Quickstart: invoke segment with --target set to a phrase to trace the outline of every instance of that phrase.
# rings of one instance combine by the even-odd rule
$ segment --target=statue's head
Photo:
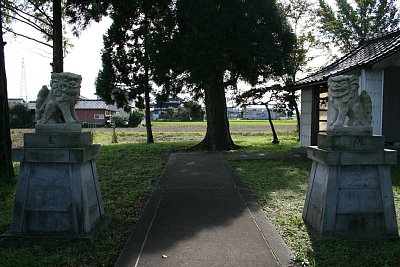
[[[330,93],[331,93],[333,97],[340,97],[346,94],[350,93],[354,94],[357,93],[359,85],[359,77],[355,75],[340,75],[338,76],[330,77],[328,80],[328,89]]]
[[[62,73],[53,73],[51,74],[51,78],[50,85],[52,89],[61,89],[61,91],[69,90],[78,91],[80,90],[82,78],[81,75],[76,74],[68,72],[64,72]]]

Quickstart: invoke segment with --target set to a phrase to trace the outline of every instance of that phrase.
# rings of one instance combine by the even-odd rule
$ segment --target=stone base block
[[[383,150],[385,141],[383,136],[352,136],[336,135],[318,134],[317,144],[319,148],[327,150],[340,151],[372,151]]]
[[[92,138],[90,133],[36,133],[23,136],[27,146],[13,150],[13,160],[21,162],[16,194],[15,198],[13,218],[8,237],[23,237],[28,239],[42,237],[46,238],[79,239],[90,238],[100,226],[105,224],[110,220],[104,211],[101,193],[96,166],[96,158],[100,152],[100,145],[92,144]],[[54,143],[49,144],[49,140],[53,139]]]
[[[91,232],[77,234],[73,233],[51,232],[37,232],[21,233],[8,231],[0,235],[4,240],[5,242],[10,241],[20,240],[36,242],[53,240],[60,241],[67,241],[65,242],[74,241],[92,241],[96,239],[97,234],[104,230],[111,222],[111,218],[108,214],[104,214],[101,219],[94,227]]]
[[[385,162],[384,158],[377,163],[371,162],[371,164],[359,160],[359,158],[366,158],[363,152],[349,152],[327,151],[313,146],[309,151],[313,161],[305,204],[303,212],[303,219],[320,235],[327,238],[366,239],[374,238],[395,239],[399,238],[394,204],[389,162],[394,163],[390,160]],[[346,157],[346,164],[341,164],[340,155],[338,160],[338,153],[352,153],[352,157]],[[379,150],[374,153],[379,154]]]
[[[83,130],[82,129],[81,123],[73,123],[69,124],[65,123],[60,123],[58,124],[36,124],[35,127],[35,132],[38,133],[79,133]]]
[[[15,235],[45,235],[54,234],[58,235],[79,236],[85,235],[91,233],[98,223],[104,219],[105,215],[97,173],[95,159],[80,163],[27,162],[21,162],[20,172],[14,206],[13,220],[11,226],[10,232]]]
[[[332,127],[328,126],[327,129],[327,133],[331,135],[352,136],[371,136],[373,132],[373,128],[370,126],[344,126],[340,127],[336,126],[337,127]]]
[[[24,148],[77,148],[88,147],[92,145],[93,141],[91,133],[87,132],[81,133],[24,133]]]

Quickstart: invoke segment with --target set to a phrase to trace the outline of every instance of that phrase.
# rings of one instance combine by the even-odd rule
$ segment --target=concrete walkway
[[[291,266],[291,256],[289,250],[282,239],[277,233],[258,205],[233,171],[226,159],[226,154],[176,154],[172,155],[166,167],[135,228],[125,246],[115,266],[176,266],[236,266],[255,267]]]

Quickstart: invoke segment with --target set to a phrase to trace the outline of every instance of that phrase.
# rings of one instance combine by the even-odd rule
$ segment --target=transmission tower
[[[26,78],[25,69],[24,58],[22,58],[22,65],[21,76],[20,91],[20,95],[27,103],[27,93]]]

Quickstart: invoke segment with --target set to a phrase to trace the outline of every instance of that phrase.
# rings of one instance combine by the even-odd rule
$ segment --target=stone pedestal
[[[96,231],[103,225],[109,222],[109,217],[104,213],[102,198],[96,168],[96,158],[100,152],[100,145],[92,144],[92,137],[90,133],[72,132],[63,133],[59,132],[47,132],[43,129],[36,133],[29,133],[24,135],[24,148],[13,149],[13,161],[21,161],[20,171],[15,200],[13,217],[10,232],[5,235],[17,237],[28,237],[75,238],[91,238]]]
[[[397,164],[397,151],[384,149],[384,138],[380,136],[333,136],[321,134],[318,137],[318,146],[312,146],[308,148],[308,157],[313,160],[306,199],[302,218],[320,235],[327,238],[362,239],[378,238],[391,239],[398,239],[398,232],[392,188],[390,169],[390,164]]]

